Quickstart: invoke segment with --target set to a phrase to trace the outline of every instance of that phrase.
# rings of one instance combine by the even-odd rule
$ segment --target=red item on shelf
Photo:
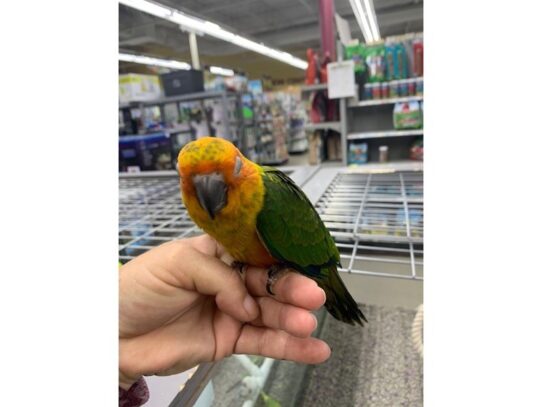
[[[305,73],[305,82],[307,85],[311,85],[316,83],[317,73],[317,59],[313,49],[309,48],[308,48],[306,53],[307,57],[308,65],[307,69]]]
[[[381,99],[382,95],[381,91],[381,87],[379,83],[375,83],[372,88],[372,91],[373,99]]]
[[[326,52],[326,54],[321,66],[320,71],[320,75],[321,83],[327,83],[327,65],[330,61],[331,63],[331,58],[329,52]]]
[[[408,85],[408,94],[409,96],[413,96],[416,95],[416,84],[414,80],[409,80]]]
[[[386,99],[390,97],[390,87],[388,82],[385,82],[381,84],[381,95],[383,99]]]
[[[417,76],[423,76],[423,42],[420,38],[420,40],[416,40],[413,42],[414,64],[414,75]]]

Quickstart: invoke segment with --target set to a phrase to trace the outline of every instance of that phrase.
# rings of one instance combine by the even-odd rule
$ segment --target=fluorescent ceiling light
[[[366,43],[370,43],[373,42],[373,37],[367,20],[363,8],[362,8],[360,0],[349,0],[353,11]]]
[[[233,33],[212,22],[193,17],[176,10],[148,0],[119,0],[120,3],[175,23],[186,29],[217,38],[283,62],[303,70],[307,68],[308,64],[307,62],[288,53],[268,47],[262,43],[258,43],[247,38]]]
[[[373,5],[372,0],[364,0],[365,8],[361,5],[361,0],[350,0],[351,6],[366,43],[369,43],[380,40],[380,35],[375,13]]]
[[[234,71],[230,69],[220,67],[216,66],[211,66],[210,68],[210,72],[217,75],[228,76],[234,76]]]
[[[369,24],[375,41],[379,41],[380,40],[380,36],[379,29],[376,19],[374,8],[373,0],[364,0],[365,8],[369,21]]]
[[[123,53],[119,53],[119,61],[131,62],[140,64],[158,66],[175,69],[188,70],[192,68],[189,63],[173,60],[168,60],[155,58],[141,55],[127,54]]]

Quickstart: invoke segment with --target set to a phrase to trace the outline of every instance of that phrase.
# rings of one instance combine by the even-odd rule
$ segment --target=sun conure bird
[[[220,243],[238,263],[268,268],[267,290],[272,294],[272,285],[284,269],[292,269],[316,281],[326,294],[325,308],[337,319],[350,324],[363,324],[362,320],[367,321],[354,300],[347,290],[337,271],[340,261],[339,252],[331,236],[310,201],[297,185],[285,173],[273,168],[259,166],[243,156],[233,144],[226,140],[213,137],[205,137],[189,143],[183,147],[178,156],[178,168],[181,178],[182,197],[189,214],[196,224]]]

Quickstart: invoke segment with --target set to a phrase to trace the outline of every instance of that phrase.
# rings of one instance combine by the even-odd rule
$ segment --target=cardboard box
[[[143,101],[150,101],[162,97],[162,91],[159,78],[159,76],[138,74],[124,74],[119,76],[119,102],[124,103]]]

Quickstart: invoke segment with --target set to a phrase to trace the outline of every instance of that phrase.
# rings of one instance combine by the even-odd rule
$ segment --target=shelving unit
[[[357,164],[361,166],[378,163],[378,149],[380,145],[387,145],[389,148],[389,165],[396,163],[402,163],[407,161],[409,147],[416,137],[423,137],[424,132],[423,128],[417,129],[394,130],[393,125],[393,108],[396,103],[406,103],[414,101],[423,101],[423,95],[373,100],[364,100],[360,101],[355,98],[350,99],[347,103],[347,112],[346,117],[348,132],[346,139],[347,146],[344,147],[348,149],[348,142],[363,141],[367,142],[368,146],[368,162],[365,164]]]
[[[205,113],[204,101],[209,100],[215,100],[223,115],[220,121],[221,133],[225,134],[241,151],[246,152],[246,136],[247,128],[254,126],[255,123],[243,119],[242,112],[241,99],[242,93],[225,90],[220,91],[208,91],[170,97],[164,97],[154,100],[125,103],[119,103],[119,109],[123,115],[123,122],[132,121],[132,110],[139,109],[144,121],[147,108],[158,107],[160,111],[161,120],[165,122],[166,114],[166,105],[175,105],[180,118],[181,115],[181,103],[200,102],[201,109],[204,114],[202,120],[206,122],[208,128],[211,129],[211,121]],[[182,132],[186,132],[186,128],[182,125],[174,125],[176,126],[165,128],[157,128],[156,131],[171,134]],[[183,138],[184,142],[190,141]],[[176,147],[182,147],[177,144]]]
[[[414,129],[412,130],[396,130],[376,132],[366,132],[352,133],[348,134],[347,138],[348,140],[371,139],[378,138],[399,137],[423,135],[423,129]]]
[[[235,110],[239,110],[240,103],[239,100],[240,94],[237,92],[225,91],[212,91],[198,92],[189,94],[170,97],[165,97],[148,101],[141,101],[119,104],[119,110],[123,110],[140,109],[144,114],[144,108],[156,106],[160,109],[161,118],[165,118],[165,105],[171,104],[175,104],[180,114],[180,103],[187,102],[202,101],[212,99],[217,99],[221,101],[223,111],[228,113],[228,99],[234,99]],[[231,128],[230,124],[240,123],[240,118],[237,112],[235,118],[226,120],[224,121],[226,128],[226,133],[230,135],[234,140],[239,140],[239,135],[234,133]]]
[[[342,163],[346,165],[347,161],[346,139],[347,135],[346,117],[346,101],[345,97],[340,99],[333,99],[338,103],[339,111],[339,120],[319,123],[311,123],[307,122],[305,125],[305,130],[309,132],[319,132],[317,136],[320,140],[316,143],[320,145],[320,158],[322,155],[322,146],[326,140],[321,133],[327,130],[332,130],[340,134],[340,145],[333,147],[334,154],[338,156],[340,155]],[[301,86],[302,97],[307,94],[317,91],[327,91],[328,87],[327,83],[321,84],[307,85]],[[343,57],[343,48],[339,41],[337,43],[337,61],[342,61]],[[331,146],[336,145],[336,139],[327,139],[332,143],[328,143],[328,152],[330,155],[332,160],[337,159],[331,155]],[[309,106],[308,110],[310,111],[311,107]]]
[[[301,92],[311,92],[321,90],[327,90],[327,83],[324,83],[322,84],[306,85],[300,86]]]
[[[362,101],[352,100],[349,102],[348,106],[353,108],[358,107],[372,106],[392,104],[406,102],[415,101],[419,101],[423,100],[423,96],[409,96],[407,97],[389,98],[385,99],[367,100]]]
[[[341,125],[341,121],[334,121],[332,122],[310,123],[305,125],[305,129],[310,131],[313,130],[324,130],[331,129],[340,132]]]

